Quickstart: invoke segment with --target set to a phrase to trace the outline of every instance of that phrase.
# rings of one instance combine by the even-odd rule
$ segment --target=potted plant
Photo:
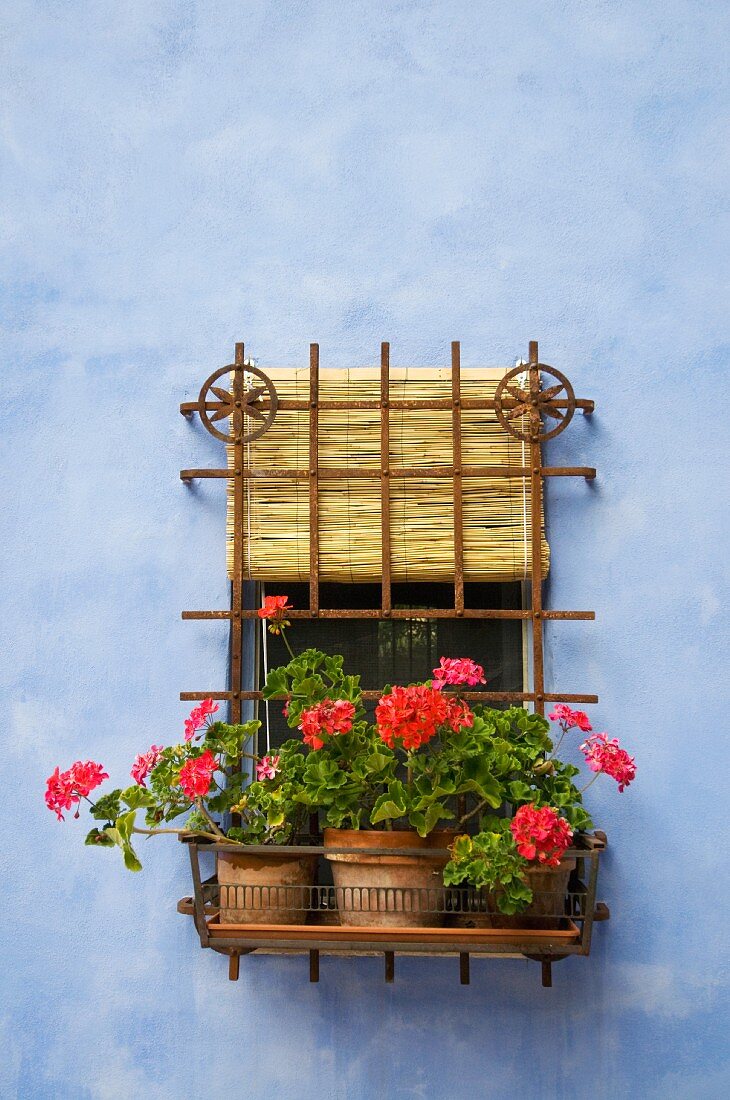
[[[460,835],[452,844],[450,861],[443,870],[446,885],[468,884],[476,889],[474,912],[468,917],[471,925],[527,928],[542,927],[562,917],[570,877],[576,866],[576,856],[568,855],[575,831],[590,829],[592,822],[582,803],[582,794],[602,772],[616,779],[620,792],[636,777],[635,761],[619,744],[604,733],[593,734],[586,714],[559,703],[549,717],[560,726],[560,736],[550,755],[536,754],[529,771],[507,785],[514,803],[511,816],[483,816],[477,835]],[[575,728],[591,735],[579,746],[594,777],[579,791],[572,781],[580,769],[557,761],[555,754],[567,733]]]
[[[136,757],[131,770],[132,785],[91,798],[91,794],[109,777],[99,763],[78,761],[62,773],[58,766],[47,782],[46,805],[63,820],[63,811],[73,808],[78,819],[81,800],[88,802],[92,819],[98,822],[86,836],[87,845],[121,848],[126,867],[135,872],[142,868],[132,841],[137,836],[174,835],[240,847],[240,851],[216,851],[222,922],[296,923],[302,920],[300,887],[314,884],[317,857],[280,849],[294,840],[307,812],[295,799],[305,758],[299,741],[289,741],[275,754],[258,758],[244,748],[258,729],[259,722],[231,725],[212,719],[219,707],[208,698],[195,707],[185,722],[184,742],[168,747],[156,745]],[[251,761],[257,777],[247,785],[240,768],[241,757]],[[248,851],[247,845],[266,845],[266,853]],[[231,821],[226,830],[221,823],[226,816]],[[138,822],[139,813],[144,812],[144,825]],[[261,892],[262,884],[276,889]]]
[[[302,789],[294,798],[323,817],[325,858],[330,860],[342,923],[417,925],[441,923],[438,901],[442,888],[441,872],[448,859],[447,849],[458,829],[440,827],[444,821],[459,827],[485,807],[500,807],[505,790],[494,771],[491,749],[495,731],[495,718],[478,716],[458,695],[444,689],[484,682],[483,669],[470,660],[443,659],[430,682],[386,689],[375,707],[375,722],[367,718],[358,677],[344,673],[342,659],[310,648],[297,656],[291,651],[289,664],[270,671],[263,692],[265,699],[286,699],[284,711],[290,728],[299,730],[309,750],[301,776]],[[288,606],[282,596],[283,604],[270,608],[271,628],[283,634],[286,624],[281,619]]]

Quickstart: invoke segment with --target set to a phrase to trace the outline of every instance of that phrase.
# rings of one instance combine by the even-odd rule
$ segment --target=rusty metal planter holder
[[[244,344],[236,343],[234,362],[215,371],[203,384],[197,401],[180,404],[180,412],[188,418],[196,414],[209,432],[234,450],[230,468],[181,470],[180,477],[187,484],[202,477],[233,480],[233,569],[230,610],[183,610],[183,620],[218,619],[230,622],[230,689],[181,692],[181,700],[227,700],[231,723],[241,722],[243,700],[261,700],[261,691],[241,691],[244,619],[257,617],[257,610],[243,607],[244,526],[243,517],[246,479],[280,477],[309,482],[310,607],[289,612],[289,619],[420,618],[519,619],[531,622],[532,690],[517,692],[465,692],[465,699],[530,704],[543,716],[547,702],[596,703],[599,697],[583,692],[546,692],[544,675],[543,630],[544,620],[594,620],[594,611],[545,610],[542,603],[541,566],[543,478],[552,477],[596,478],[592,467],[548,467],[543,464],[542,443],[564,431],[579,408],[586,417],[594,411],[593,401],[577,398],[568,379],[560,371],[539,361],[537,342],[529,342],[529,362],[506,373],[492,399],[461,399],[460,344],[451,344],[451,399],[390,400],[390,344],[380,345],[380,400],[319,400],[319,345],[310,345],[309,400],[280,400],[271,378],[245,360]],[[393,981],[395,953],[459,954],[461,983],[469,981],[469,955],[518,955],[539,959],[542,963],[543,985],[551,985],[550,966],[555,959],[589,953],[593,921],[607,919],[608,909],[595,901],[599,852],[605,844],[604,834],[576,837],[579,872],[568,896],[569,912],[555,914],[555,934],[526,938],[514,932],[497,938],[479,929],[370,929],[354,938],[353,929],[313,924],[310,906],[306,925],[227,927],[215,923],[217,883],[200,877],[200,851],[242,851],[239,845],[204,845],[188,842],[195,895],[180,902],[179,911],[193,914],[202,946],[230,955],[230,977],[237,978],[239,956],[254,951],[310,951],[310,979],[319,980],[318,952],[353,953],[369,949],[385,953],[387,981]],[[525,609],[476,609],[465,607],[463,544],[463,479],[491,477],[528,479],[530,486],[530,606]],[[397,609],[391,605],[390,486],[392,478],[425,477],[451,480],[453,487],[454,557],[453,608]],[[380,481],[382,570],[380,606],[369,610],[320,607],[319,558],[319,482],[367,477]],[[390,466],[390,410],[450,409],[453,419],[453,457],[451,465],[423,468]],[[380,416],[380,468],[351,467],[319,469],[318,453],[320,409],[371,409]],[[245,467],[244,446],[267,431],[279,409],[309,411],[309,448],[307,469],[286,471]],[[492,410],[506,432],[528,444],[529,466],[462,465],[461,417],[464,409]],[[453,893],[445,892],[443,917],[453,918]],[[299,845],[295,851],[322,854],[320,844]],[[316,886],[319,911],[326,893],[331,887]],[[215,425],[227,419],[231,424],[227,435]],[[216,384],[232,379],[231,391]],[[366,690],[363,697],[376,698],[380,693]],[[438,853],[423,849],[425,859]],[[258,846],[246,846],[245,850],[254,854]]]

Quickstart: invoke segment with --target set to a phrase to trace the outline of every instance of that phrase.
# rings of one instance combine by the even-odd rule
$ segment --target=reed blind
[[[321,582],[362,583],[380,580],[382,544],[380,478],[327,480],[327,468],[381,469],[381,425],[379,409],[319,409],[318,461],[319,471],[319,561]],[[530,578],[530,485],[528,477],[473,477],[462,480],[464,580],[506,582]],[[306,480],[260,476],[246,479],[243,515],[243,577],[260,581],[303,582],[309,578],[309,486]],[[393,582],[454,581],[454,485],[451,477],[428,477],[390,478],[391,573]],[[393,467],[423,468],[453,465],[452,409],[389,409],[390,463]],[[309,466],[309,411],[280,409],[266,434],[246,445],[246,466],[259,472],[306,470]],[[464,466],[524,466],[529,463],[529,447],[503,430],[493,411],[463,409],[461,459]],[[369,367],[347,370],[322,368],[319,373],[319,402],[380,400],[380,372]],[[450,368],[391,368],[390,402],[429,399],[452,399]],[[281,400],[309,400],[309,369],[265,367]],[[497,369],[461,368],[461,399],[491,399],[505,371]],[[233,569],[233,494],[228,479],[227,556],[229,578]],[[542,577],[547,575],[550,551],[542,534]],[[233,466],[233,448],[228,447],[228,465]]]

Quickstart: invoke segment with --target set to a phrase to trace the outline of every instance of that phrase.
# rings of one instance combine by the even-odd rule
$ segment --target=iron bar
[[[460,344],[455,340],[451,345],[452,425],[452,438],[453,456],[452,465],[453,501],[454,580],[454,609],[458,618],[464,615],[464,555],[463,532],[463,501],[461,460],[462,456],[461,419]]]
[[[530,447],[531,469],[530,481],[531,501],[531,601],[532,665],[534,696],[534,710],[544,716],[544,683],[542,609],[542,481],[540,473],[542,466],[541,444],[534,436],[539,432],[540,422],[538,416],[536,424],[530,419],[531,431]],[[540,378],[537,340],[529,343],[529,387],[535,399],[540,389]]]
[[[309,474],[310,478],[309,499],[309,565],[310,569],[309,590],[310,612],[314,615],[318,615],[319,603],[319,501],[318,478],[318,431],[319,371],[319,344],[310,344],[310,389],[309,412]]]
[[[531,476],[531,468],[526,466],[489,464],[484,466],[466,465],[460,467],[461,478],[501,479],[515,477],[526,478]],[[388,476],[392,479],[409,479],[432,480],[454,479],[454,465],[443,464],[436,466],[410,466],[390,467]],[[380,480],[383,468],[346,467],[318,466],[317,477],[321,480]],[[250,480],[282,480],[309,481],[312,475],[309,468],[288,469],[244,467],[241,472],[242,478]],[[540,469],[540,477],[562,477],[573,476],[593,480],[596,476],[596,469],[589,467],[545,467]],[[199,478],[225,478],[234,476],[233,470],[229,469],[180,470],[180,479],[187,481]]]
[[[229,668],[231,697],[229,701],[229,720],[234,724],[240,723],[242,711],[240,692],[242,679],[243,607],[243,458],[244,413],[242,407],[244,384],[245,354],[244,344],[239,342],[235,346],[235,368],[233,374],[234,413],[233,418],[233,467],[234,489],[233,544],[233,575],[231,584],[230,657]]]
[[[410,399],[392,400],[390,408],[398,411],[435,410],[450,410],[451,402],[449,398],[435,399]],[[380,402],[374,399],[356,399],[354,400],[325,400],[320,403],[320,410],[344,410],[348,409],[369,410],[378,410]],[[476,398],[465,398],[462,402],[462,410],[493,411],[497,408],[495,400]],[[291,399],[278,401],[278,408],[287,411],[306,411],[309,406],[308,401]],[[595,412],[595,401],[587,399],[575,399],[575,407],[588,416]],[[181,414],[187,417],[199,411],[199,402],[182,402],[179,407]],[[570,403],[565,400],[556,400],[551,404],[560,409],[568,408]],[[207,411],[216,411],[219,407],[218,402],[205,402],[204,406]],[[518,403],[509,397],[504,400],[504,407],[513,408]],[[267,402],[262,400],[260,407],[263,412],[267,409]]]
[[[536,702],[535,692],[485,692],[461,692],[460,697],[468,701],[487,702],[491,701],[510,702]],[[559,693],[544,693],[542,697],[544,702],[560,702],[573,703],[577,702],[593,704],[598,703],[598,696],[594,694]],[[233,694],[228,691],[189,691],[180,693],[179,697],[181,701],[197,701],[209,698],[216,700],[229,700]],[[240,691],[237,696],[242,700],[260,700],[264,697],[261,692],[249,691]],[[382,691],[366,690],[361,693],[364,699],[377,699],[381,697]]]
[[[408,620],[441,619],[449,619],[457,616],[454,608],[392,608],[389,617]],[[463,609],[463,619],[512,619],[523,620],[532,618],[532,609]],[[316,617],[323,619],[338,618],[354,619],[383,618],[382,609],[319,609]],[[595,620],[595,611],[568,611],[550,610],[542,612],[543,619],[591,621]],[[186,610],[181,613],[183,619],[227,619],[233,617],[233,612],[229,611]],[[287,612],[288,619],[310,619],[313,613],[308,610],[293,610]],[[242,609],[240,613],[242,618],[255,618],[259,615],[257,609]]]
[[[389,378],[390,344],[384,341],[381,345],[381,397],[380,422],[381,432],[380,445],[381,467],[381,568],[382,575],[381,586],[381,606],[384,616],[389,617],[392,608],[391,589],[391,533],[390,510],[390,480],[389,476],[390,456],[390,427],[389,412],[390,382]]]

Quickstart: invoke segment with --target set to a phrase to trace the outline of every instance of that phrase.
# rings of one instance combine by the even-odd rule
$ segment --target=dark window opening
[[[523,691],[523,620],[415,619],[311,619],[294,620],[287,636],[295,653],[307,648],[317,648],[331,654],[342,654],[346,671],[360,676],[363,690],[379,690],[386,684],[405,684],[430,678],[441,657],[469,657],[484,667],[487,684],[468,690]],[[416,583],[392,585],[393,608],[453,608],[453,585]],[[474,583],[465,585],[465,606],[476,609],[521,609],[521,584]],[[368,609],[380,605],[380,585],[321,585],[320,606],[324,608]],[[270,749],[297,733],[288,727],[282,713],[282,704],[275,700],[267,705],[259,704],[259,717],[263,724],[259,736],[259,751],[265,751],[267,710]],[[263,686],[266,666],[270,669],[286,663],[290,658],[281,638],[267,632],[266,645],[258,644],[258,683]],[[266,585],[266,595],[286,593],[295,607],[306,608],[309,604],[309,591],[306,585],[291,584],[283,586]]]

